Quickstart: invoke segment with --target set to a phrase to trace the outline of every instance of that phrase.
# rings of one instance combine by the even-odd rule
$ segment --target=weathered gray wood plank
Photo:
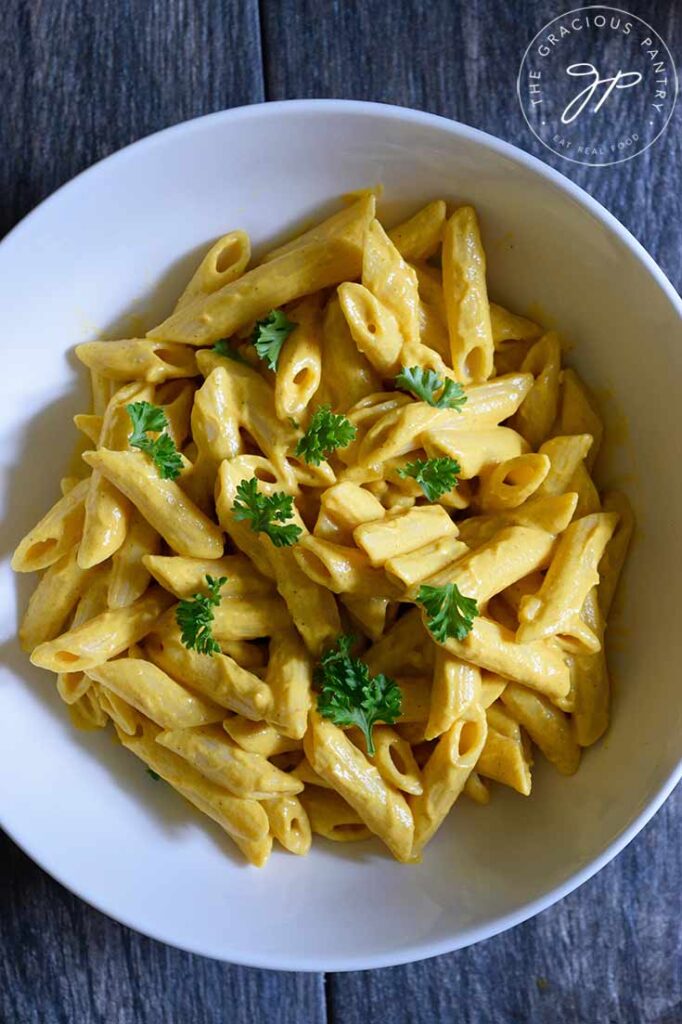
[[[459,952],[402,967],[332,976],[328,980],[331,1020],[345,1024],[386,1019],[395,1024],[575,1024],[679,1024],[682,1019],[682,936],[680,916],[682,789],[678,789],[642,834],[613,862],[580,889],[549,910],[509,932]]]
[[[301,96],[335,96],[384,100],[451,116],[514,142],[556,166],[594,194],[642,240],[679,288],[682,284],[679,226],[682,209],[680,107],[664,138],[642,157],[614,168],[590,169],[567,164],[544,149],[530,134],[517,106],[514,83],[522,53],[535,30],[565,7],[541,0],[450,0],[347,3],[343,0],[262,0],[260,16],[267,61],[264,93],[257,0],[6,0],[0,25],[0,79],[3,101],[0,155],[0,232],[5,231],[47,194],[84,167],[140,136],[193,116],[242,103]],[[681,1024],[682,1016],[679,879],[682,842],[682,798],[679,791],[632,846],[589,884],[535,920],[475,948],[408,967],[328,978],[331,1019],[351,1024],[373,1020],[485,1022]],[[111,922],[55,884],[3,837],[0,842],[3,884],[0,901],[0,1021],[10,1024],[202,1022],[317,1022],[325,1019],[320,978],[238,969],[171,950]],[[678,56],[682,48],[682,10],[667,0],[628,0],[627,8],[654,24]]]
[[[524,50],[534,35],[548,20],[580,3],[559,5],[542,0],[401,0],[397,3],[374,0],[356,4],[340,0],[266,0],[262,5],[263,45],[266,58],[266,99],[329,97],[374,100],[425,110],[467,123],[529,151],[577,182],[615,214],[643,243],[678,287],[682,287],[682,265],[678,231],[682,210],[679,170],[682,163],[682,106],[679,102],[667,131],[655,145],[636,159],[612,167],[594,168],[573,164],[555,155],[534,138],[523,118],[516,96],[516,79]],[[682,8],[669,0],[627,0],[627,10],[649,22],[666,39],[673,54],[679,55],[682,44]]]
[[[237,4],[189,0],[3,0],[0,22],[0,70],[2,142],[0,149],[0,235],[4,233],[44,197],[84,168],[135,140],[180,121],[231,106],[257,102],[264,99],[257,0],[240,0]]]
[[[191,0],[5,0],[0,21],[0,79],[2,96],[0,162],[0,234],[7,230],[45,196],[88,165],[138,138],[176,122],[221,108],[263,100],[263,88],[257,0],[218,4]],[[278,1024],[318,1023],[325,1019],[322,977],[241,969],[175,951],[116,924],[62,889],[0,834],[0,1021],[4,1024],[210,1024],[245,1024],[266,1019]]]
[[[22,853],[4,838],[2,863],[4,884],[0,892],[0,1021],[7,1024],[180,1024],[250,1024],[266,1020],[271,1024],[318,1024],[325,1020],[322,976],[255,970],[226,964],[182,952],[146,938],[110,920],[77,899],[41,871]]]
[[[681,216],[682,110],[679,105],[667,132],[650,150],[634,160],[610,168],[588,168],[564,161],[543,147],[528,130],[517,102],[515,83],[521,58],[532,36],[551,18],[574,5],[515,0],[422,3],[410,0],[395,4],[366,0],[360,6],[339,0],[284,0],[264,3],[262,20],[268,99],[321,96],[378,100],[431,111],[471,124],[530,151],[584,187],[621,220],[649,250],[679,290],[682,286]],[[678,791],[644,832],[614,863],[575,893],[533,921],[471,949],[410,966],[327,978],[331,1019],[346,1024],[384,1019],[399,1024],[455,1021],[459,1024],[674,1024],[682,1023],[682,958],[679,891],[682,874],[682,793]],[[626,9],[650,22],[666,39],[674,54],[682,50],[682,8],[663,0],[627,0]]]

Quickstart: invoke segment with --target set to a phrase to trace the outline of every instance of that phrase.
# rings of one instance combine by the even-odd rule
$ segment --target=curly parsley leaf
[[[402,692],[394,681],[382,674],[371,677],[368,665],[360,659],[352,657],[350,651],[355,638],[349,635],[340,635],[335,646],[323,656],[315,672],[315,681],[320,688],[317,700],[317,708],[320,714],[340,726],[357,726],[364,735],[368,754],[372,756],[375,752],[372,732],[374,724],[379,721],[392,724],[401,716]]]
[[[180,474],[183,467],[182,459],[170,434],[165,432],[169,424],[163,409],[146,401],[127,404],[126,410],[130,418],[133,430],[128,439],[130,446],[139,449],[150,456],[161,478],[175,480]],[[149,432],[158,434],[156,438],[148,437]]]
[[[247,361],[238,349],[234,347],[232,342],[228,339],[220,339],[212,346],[212,351],[235,362],[248,365]]]
[[[265,496],[258,491],[258,481],[255,476],[250,479],[241,481],[236,490],[237,497],[233,505],[233,515],[239,521],[249,521],[253,532],[265,532],[275,547],[291,546],[297,541],[302,531],[295,523],[285,524],[287,519],[293,518],[293,497],[283,492],[276,492],[269,496]]]
[[[269,369],[275,371],[283,344],[297,325],[290,321],[282,310],[272,309],[266,317],[256,322],[255,328],[250,340],[254,346],[260,359],[265,361]]]
[[[457,477],[461,470],[459,463],[454,459],[448,456],[410,462],[398,470],[398,475],[402,478],[410,477],[417,482],[428,501],[435,502],[443,495],[456,487],[458,482]]]
[[[338,448],[345,447],[355,439],[357,431],[354,425],[342,414],[332,414],[330,405],[323,405],[316,410],[305,433],[299,440],[295,450],[295,455],[303,458],[306,463],[318,466],[334,451]]]
[[[456,583],[449,583],[442,586],[421,585],[416,599],[423,607],[427,614],[427,625],[434,639],[440,643],[445,643],[448,638],[453,637],[460,641],[464,640],[473,627],[474,618],[479,614],[476,600],[462,595]]]
[[[199,653],[211,656],[220,652],[220,644],[213,638],[211,626],[214,620],[213,609],[221,603],[220,590],[227,581],[227,577],[214,578],[207,574],[206,579],[208,595],[196,593],[193,598],[179,601],[176,611],[176,621],[181,631],[181,640],[184,646]]]
[[[402,369],[395,379],[396,386],[402,390],[409,391],[416,397],[432,406],[440,408],[450,408],[460,411],[467,399],[461,384],[450,379],[442,380],[434,370],[415,366]],[[436,395],[440,390],[440,396]]]

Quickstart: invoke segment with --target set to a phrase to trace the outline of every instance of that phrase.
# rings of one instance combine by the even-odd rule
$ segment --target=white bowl
[[[0,450],[5,476],[4,555],[55,497],[59,477],[75,436],[69,417],[83,406],[85,388],[67,354],[75,344],[111,328],[130,335],[140,313],[149,324],[162,318],[200,253],[214,237],[234,227],[246,228],[260,246],[333,209],[341,193],[382,181],[386,190],[385,215],[392,220],[434,196],[474,203],[482,217],[492,297],[522,312],[535,305],[574,342],[574,362],[607,398],[604,411],[623,443],[611,462],[635,503],[639,527],[626,578],[624,612],[612,630],[612,664],[617,685],[612,729],[604,742],[588,752],[576,777],[565,779],[539,763],[530,799],[497,790],[489,809],[460,803],[418,867],[396,865],[375,843],[341,846],[320,841],[306,860],[278,851],[263,871],[245,866],[215,828],[205,825],[164,785],[152,782],[139,763],[104,734],[80,734],[72,730],[49,675],[31,668],[13,640],[17,605],[23,608],[32,580],[13,580],[6,559],[0,577],[6,616],[0,691],[0,812],[7,832],[48,872],[91,904],[136,929],[179,947],[239,963],[280,969],[341,970],[384,966],[442,953],[486,938],[544,909],[600,869],[642,828],[678,781],[682,751],[680,658],[682,475],[675,443],[680,439],[680,301],[659,269],[626,230],[584,192],[537,160],[471,128],[411,110],[357,102],[303,101],[237,109],[179,125],[127,148],[78,177],[33,212],[0,246],[0,298],[4,343]]]

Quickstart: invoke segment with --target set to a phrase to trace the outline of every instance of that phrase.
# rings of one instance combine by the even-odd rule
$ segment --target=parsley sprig
[[[212,351],[235,362],[248,365],[247,361],[238,349],[234,347],[232,342],[227,338],[217,340],[212,347]]]
[[[265,361],[269,369],[276,370],[282,347],[288,336],[297,325],[290,321],[282,310],[274,309],[268,313],[266,317],[256,322],[254,330],[250,340],[254,346],[260,359]]]
[[[185,647],[210,656],[221,651],[220,644],[213,638],[211,626],[214,620],[214,608],[221,604],[220,590],[227,581],[227,577],[214,578],[207,574],[206,579],[208,595],[197,593],[190,599],[180,600],[176,610],[176,621],[181,630],[181,641]]]
[[[293,497],[283,492],[275,492],[270,496],[265,496],[258,491],[258,479],[254,477],[242,480],[236,490],[237,497],[233,504],[233,514],[237,521],[249,521],[253,532],[265,532],[275,547],[291,546],[297,541],[302,531],[295,523],[285,524],[287,519],[293,518]]]
[[[401,716],[402,692],[394,681],[382,674],[371,677],[368,665],[360,659],[352,657],[350,651],[355,638],[350,635],[340,635],[335,646],[323,656],[315,672],[315,681],[320,688],[317,700],[317,708],[320,714],[340,726],[356,725],[364,735],[367,751],[370,756],[375,753],[372,731],[374,724],[379,721],[392,724]]]
[[[411,392],[416,397],[432,406],[440,408],[450,408],[460,411],[467,399],[461,384],[450,379],[442,380],[434,370],[414,366],[407,368],[403,368],[395,379],[395,384],[399,389]],[[438,390],[441,394],[436,397]]]
[[[334,451],[338,448],[347,446],[355,439],[357,431],[354,425],[342,414],[332,414],[330,405],[323,405],[316,410],[305,433],[299,440],[295,450],[295,455],[303,458],[306,463],[318,466]]]
[[[175,480],[181,473],[183,466],[182,460],[171,435],[165,432],[169,422],[163,409],[146,401],[127,404],[126,410],[130,418],[133,430],[128,439],[131,447],[139,449],[150,456],[162,479]],[[158,436],[153,439],[147,435],[154,432]]]
[[[435,502],[443,495],[457,486],[457,477],[461,470],[459,463],[454,459],[448,456],[410,462],[398,470],[398,475],[402,478],[410,477],[417,482],[428,501]]]
[[[476,600],[462,595],[456,583],[449,583],[442,586],[421,585],[416,599],[424,608],[427,614],[427,625],[434,639],[440,643],[445,643],[448,638],[453,637],[460,641],[464,640],[473,627],[473,620],[479,614]]]

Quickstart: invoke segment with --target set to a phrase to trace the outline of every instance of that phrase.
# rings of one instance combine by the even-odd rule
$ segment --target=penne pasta
[[[414,828],[413,818],[407,803],[399,791],[386,783],[379,772],[337,727],[324,719],[316,711],[311,711],[309,728],[304,738],[304,748],[307,758],[314,770],[329,782],[340,796],[354,809],[370,831],[379,836],[398,860],[410,860]]]
[[[490,802],[492,780],[529,796],[534,744],[564,776],[578,770],[582,749],[598,741],[610,724],[610,684],[604,634],[635,523],[626,495],[600,491],[600,474],[592,475],[605,430],[594,399],[577,371],[563,366],[559,335],[489,300],[486,259],[475,209],[434,200],[387,232],[374,214],[380,186],[349,193],[339,211],[251,262],[251,242],[243,229],[222,234],[207,249],[167,318],[142,337],[87,342],[75,348],[91,379],[92,405],[74,417],[79,442],[55,505],[19,543],[11,562],[18,572],[43,571],[17,630],[33,664],[56,673],[57,690],[78,729],[114,728],[118,741],[231,837],[251,864],[264,865],[275,841],[294,855],[307,854],[314,834],[340,843],[378,837],[398,861],[416,864],[462,792],[480,806]]]
[[[464,383],[485,381],[493,372],[493,342],[486,282],[486,263],[475,212],[472,207],[464,206],[457,209],[445,225],[442,250],[443,286],[450,342],[451,359],[456,378]]]
[[[187,729],[192,727],[222,720],[223,710],[188,691],[153,664],[143,658],[126,657],[113,660],[87,670],[88,676],[116,695],[164,729]]]
[[[473,705],[465,716],[454,723],[441,737],[423,769],[423,793],[409,801],[414,819],[414,836],[412,857],[419,857],[424,847],[430,840],[450,810],[463,788],[469,775],[480,759],[487,735],[486,715],[481,707]]]
[[[160,478],[150,460],[142,453],[120,452],[101,449],[96,452],[86,452],[83,457],[92,468],[98,470],[128,498],[148,522],[178,554],[189,557],[220,558],[223,552],[222,532],[184,493],[177,483],[172,480]]]
[[[87,671],[117,656],[147,635],[172,601],[171,596],[158,588],[152,588],[141,598],[128,607],[105,611],[52,640],[39,644],[32,653],[31,660],[34,665],[56,672],[68,671],[72,672]]]
[[[211,247],[204,257],[176,303],[175,312],[189,305],[199,297],[211,294],[240,277],[245,271],[251,257],[250,240],[245,231],[234,230],[219,238]]]

